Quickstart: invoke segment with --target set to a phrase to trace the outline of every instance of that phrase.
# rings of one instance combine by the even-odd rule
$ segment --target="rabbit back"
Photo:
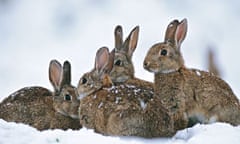
[[[207,115],[207,123],[210,123],[215,121],[226,122],[236,125],[240,124],[240,106],[239,99],[237,98],[228,84],[220,78],[208,72],[206,72],[194,69],[191,69],[190,72],[191,72],[190,76],[193,77],[195,76],[197,81],[197,86],[195,90],[195,98],[198,104],[201,105],[201,109],[205,109],[205,115]]]
[[[27,124],[32,126],[35,127],[40,130],[50,127],[50,123],[41,123],[41,121],[44,121],[48,119],[52,116],[49,116],[49,118],[45,117],[54,113],[53,109],[49,109],[49,105],[52,105],[52,96],[51,98],[52,93],[47,89],[42,87],[26,87],[19,90],[12,94],[1,102],[0,107],[1,111],[0,112],[0,117],[5,120],[11,122],[19,122]]]
[[[56,112],[53,107],[53,101],[52,92],[45,88],[41,87],[26,87],[19,90],[12,94],[1,102],[0,107],[1,111],[0,112],[0,118],[1,118],[9,122],[14,122],[27,124],[36,128],[39,130],[54,129],[58,128],[63,129],[65,130],[70,128],[73,129],[78,129],[81,127],[79,123],[79,120],[73,119],[69,117],[64,116]]]
[[[97,132],[107,135],[136,136],[147,137],[168,136],[173,135],[174,131],[171,127],[171,118],[165,110],[165,108],[161,107],[159,99],[154,100],[152,87],[150,86],[151,90],[144,87],[140,87],[129,83],[115,85],[109,88],[105,88],[91,95],[85,97],[81,99],[79,112],[80,120],[82,125],[88,128],[93,129]]]

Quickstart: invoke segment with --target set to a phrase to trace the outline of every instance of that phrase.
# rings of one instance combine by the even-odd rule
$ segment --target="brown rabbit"
[[[168,109],[173,118],[174,122],[175,130],[185,128],[198,122],[202,123],[223,122],[227,122],[236,125],[240,124],[240,106],[239,101],[232,91],[228,84],[218,77],[210,73],[194,69],[188,69],[185,67],[183,58],[180,49],[181,44],[185,38],[187,30],[187,20],[185,18],[180,22],[177,20],[172,21],[168,26],[165,36],[164,42],[158,43],[152,46],[145,57],[144,64],[144,68],[149,71],[154,73],[154,97],[160,98],[164,107]]]
[[[71,69],[69,61],[65,61],[63,67],[61,65],[57,60],[51,60],[49,68],[49,77],[50,81],[54,88],[54,93],[45,88],[41,87],[26,87],[19,90],[15,92],[1,102],[0,107],[0,118],[10,122],[19,122],[27,124],[36,128],[39,130],[54,129],[58,128],[66,130],[67,129],[79,129],[82,127],[79,123],[78,114],[79,100],[77,100],[77,91],[75,87],[71,85]]]
[[[121,26],[119,25],[115,28],[114,32],[115,38],[115,47],[112,52],[114,52],[114,64],[112,69],[110,73],[110,77],[111,77],[113,83],[126,83],[138,85],[141,87],[145,87],[146,88],[150,90],[148,91],[153,91],[153,83],[137,78],[134,75],[134,68],[132,60],[132,56],[137,46],[139,31],[139,26],[137,26],[132,30],[124,42],[123,39],[123,31]]]
[[[127,40],[123,41],[123,31],[121,26],[116,26],[114,33],[115,39],[115,47],[111,53],[113,53],[110,55],[114,55],[113,68],[112,68],[110,73],[111,81],[116,84],[124,83],[128,83],[130,85],[135,85],[138,87],[142,87],[148,91],[149,97],[152,97],[153,93],[153,83],[148,82],[134,77],[134,68],[132,60],[132,56],[134,51],[135,51],[137,44],[139,31],[139,27],[137,26],[131,31],[129,35],[126,39]],[[81,79],[78,86],[82,88],[78,88],[80,96],[81,97],[87,96],[88,95],[102,88],[102,84],[100,80],[97,78],[99,78],[99,74],[97,74],[96,66],[95,65],[95,69],[88,73],[84,74]],[[97,58],[100,56],[96,56],[96,63],[98,62]],[[99,54],[100,52],[102,50],[99,50]]]
[[[108,74],[111,70],[113,66],[114,52],[109,53],[107,48],[104,47],[99,49],[96,55],[95,63],[95,67],[92,71],[87,73],[82,76],[79,82],[78,87],[78,91],[80,98],[80,106],[79,111],[80,123],[87,128],[93,129],[97,132],[106,135],[131,136],[151,137],[164,136],[171,136],[176,132],[173,129],[173,124],[169,115],[165,108],[161,107],[160,101],[152,99],[153,92],[144,87],[140,85],[125,83],[117,83],[113,85],[110,78]]]

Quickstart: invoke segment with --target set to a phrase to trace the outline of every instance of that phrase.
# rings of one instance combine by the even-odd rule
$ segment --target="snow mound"
[[[155,144],[159,143],[168,144],[212,144],[214,143],[223,144],[229,143],[234,144],[240,143],[240,126],[236,127],[223,123],[216,123],[208,125],[201,125],[199,124],[191,128],[185,129],[178,132],[174,137],[170,138],[160,138],[148,139],[136,137],[120,137],[104,136],[100,134],[95,133],[93,130],[89,130],[85,128],[78,130],[69,130],[65,131],[61,130],[47,130],[41,132],[27,125],[14,123],[15,122],[7,122],[0,119],[0,143],[3,144],[55,144],[80,143],[97,144],[95,143],[128,144],[143,144],[148,143]]]

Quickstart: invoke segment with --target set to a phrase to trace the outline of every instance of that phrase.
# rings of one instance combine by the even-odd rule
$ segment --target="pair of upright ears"
[[[49,67],[49,79],[54,88],[55,92],[59,92],[63,87],[65,85],[71,85],[71,66],[69,62],[67,61],[64,62],[63,66],[56,60],[51,60]]]
[[[171,21],[167,27],[165,34],[165,37],[164,42],[169,43],[177,47],[177,48],[181,48],[180,47],[186,36],[187,30],[187,20],[186,18],[184,19],[183,20],[179,22],[180,21],[176,20]]]
[[[123,31],[121,26],[119,25],[117,26],[116,26],[114,31],[115,41],[115,46],[114,50],[117,52],[121,52],[126,54],[129,58],[131,58],[133,53],[135,50],[136,49],[139,35],[139,26],[134,27],[128,36],[125,40],[124,42],[123,39]]]
[[[132,30],[124,42],[123,39],[123,31],[121,26],[120,25],[116,26],[116,27],[114,31],[115,41],[115,47],[110,53],[108,48],[106,47],[99,48],[96,54],[95,61],[95,65],[94,69],[97,70],[98,73],[108,73],[112,70],[113,66],[115,52],[118,52],[126,54],[129,58],[131,58],[133,53],[135,50],[137,45],[139,32],[139,26],[137,26]]]

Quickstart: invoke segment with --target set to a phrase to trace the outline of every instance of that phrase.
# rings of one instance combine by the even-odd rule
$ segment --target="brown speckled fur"
[[[79,114],[81,124],[86,127],[94,130],[105,135],[137,136],[146,137],[169,136],[173,135],[175,131],[171,131],[172,122],[168,113],[157,101],[160,99],[154,99],[152,91],[145,87],[137,87],[136,85],[124,84],[118,84],[120,85],[115,85],[109,88],[104,88],[92,94],[81,99]]]
[[[113,67],[110,73],[110,77],[111,77],[113,83],[129,83],[134,85],[134,83],[137,85],[143,85],[150,86],[151,90],[153,88],[153,84],[154,83],[143,80],[140,79],[135,77],[134,70],[134,66],[132,61],[132,57],[135,50],[137,46],[139,30],[139,27],[137,26],[131,31],[129,35],[126,39],[127,40],[123,41],[123,31],[121,26],[116,26],[114,33],[115,37],[115,47],[113,51],[114,51],[114,62]],[[120,61],[120,65],[117,64],[117,61]]]
[[[97,132],[106,135],[131,136],[138,136],[152,138],[150,137],[167,136],[171,136],[176,132],[173,129],[173,123],[165,108],[162,108],[160,99],[155,99],[153,96],[153,84],[136,78],[128,79],[123,83],[119,82],[115,82],[112,87],[106,87],[103,83],[101,89],[93,87],[91,88],[96,90],[92,93],[88,93],[89,89],[90,83],[81,84],[82,77],[78,86],[78,91],[85,92],[87,95],[80,100],[80,106],[79,111],[80,121],[82,125],[88,128],[93,129]],[[103,80],[95,78],[96,74],[95,68],[92,72],[88,73],[88,76],[84,75],[82,76],[86,78],[92,73],[91,80],[89,79],[91,81],[98,84]],[[97,77],[101,77],[100,73]],[[105,52],[109,51],[105,49]],[[96,81],[92,81],[93,78]],[[104,75],[107,76],[106,72]],[[88,85],[88,88],[85,87]],[[97,61],[94,63],[98,63]]]
[[[167,29],[171,29],[174,33],[174,35],[166,33],[164,42],[153,45],[148,52],[144,61],[144,68],[149,71],[155,73],[154,91],[154,97],[160,98],[164,107],[172,114],[175,130],[183,129],[196,123],[196,122],[205,123],[210,123],[218,121],[221,122],[227,122],[236,125],[240,125],[240,106],[239,101],[232,91],[228,84],[218,77],[210,73],[194,69],[189,69],[185,68],[182,56],[180,50],[180,46],[185,37],[187,28],[187,22],[185,18],[183,21],[179,22],[175,20],[170,23]],[[190,125],[192,117],[198,120],[194,123],[194,122]],[[163,50],[167,50],[167,52],[162,53]]]
[[[0,104],[0,118],[5,120],[9,122],[14,122],[27,124],[39,130],[54,129],[64,129],[62,130],[71,129],[79,129],[82,127],[79,123],[79,119],[74,119],[69,116],[63,115],[56,111],[56,109],[63,109],[67,110],[68,108],[69,102],[65,102],[64,100],[60,100],[62,96],[56,95],[47,89],[42,87],[25,87],[15,92],[3,100]],[[69,90],[69,94],[76,98],[75,90],[72,94]],[[65,85],[68,89],[76,89],[69,85],[67,86]],[[72,102],[72,103],[79,105],[79,102]],[[64,106],[66,108],[60,108],[60,105]],[[64,93],[60,92],[60,95]],[[55,100],[54,94],[56,98]],[[77,110],[75,113],[77,114]]]
[[[27,124],[36,128],[39,130],[53,129],[57,129],[57,128],[66,130],[67,129],[80,129],[79,120],[73,119],[69,117],[64,116],[56,112],[53,107],[53,99],[52,92],[51,92],[47,89],[40,87],[26,87],[19,90],[12,94],[1,102],[0,107],[0,118],[1,118],[9,122],[14,122]]]

